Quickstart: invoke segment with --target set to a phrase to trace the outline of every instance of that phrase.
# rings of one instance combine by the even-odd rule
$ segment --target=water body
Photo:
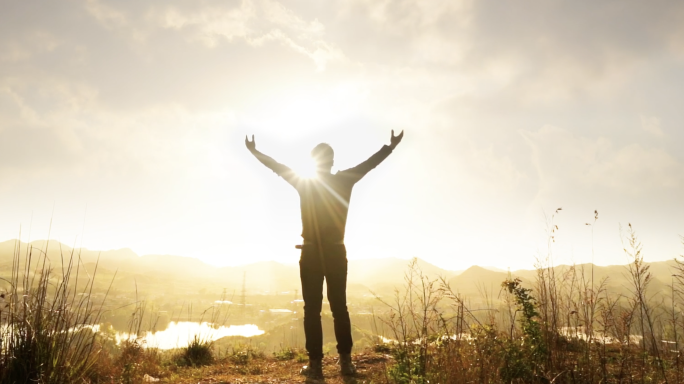
[[[215,341],[223,337],[230,336],[238,336],[249,337],[261,335],[266,332],[259,329],[257,325],[252,324],[240,325],[221,326],[217,327],[210,323],[206,322],[171,322],[165,330],[152,333],[148,331],[137,340],[144,342],[145,346],[165,350],[186,347],[193,340],[195,336],[199,336],[201,340]],[[116,332],[116,339],[117,344],[125,340],[133,338],[128,333],[122,332]]]

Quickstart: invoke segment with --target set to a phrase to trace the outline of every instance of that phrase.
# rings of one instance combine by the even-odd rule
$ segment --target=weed
[[[55,271],[47,255],[49,241],[44,250],[28,246],[22,258],[21,242],[16,241],[10,279],[1,279],[8,285],[7,292],[3,298],[4,308],[0,308],[0,383],[40,382],[45,383],[67,383],[78,382],[90,375],[99,352],[96,341],[97,335],[95,327],[100,320],[102,303],[95,303],[90,299],[97,266],[89,273],[82,265],[79,255],[72,250],[66,257],[60,252],[59,275]],[[88,275],[87,282],[79,286],[79,275]]]
[[[553,249],[558,231],[551,216],[549,227],[548,255],[537,263],[536,281],[528,282],[510,275],[503,283],[497,300],[483,289],[474,309],[468,298],[452,291],[446,279],[428,279],[418,268],[415,260],[409,264],[404,287],[396,290],[392,300],[377,298],[386,307],[376,315],[395,341],[389,348],[395,361],[387,367],[386,378],[389,383],[540,383],[681,382],[682,335],[684,331],[684,319],[679,310],[684,304],[684,261],[678,260],[670,284],[659,293],[663,300],[655,301],[650,291],[653,279],[644,258],[642,247],[631,224],[624,237],[624,250],[630,261],[624,270],[631,284],[631,293],[611,293],[608,278],[596,279],[594,266],[554,266]],[[598,212],[594,210],[591,238],[598,219]],[[374,350],[385,352],[386,345],[378,345]]]
[[[283,361],[292,360],[298,355],[298,350],[294,348],[289,347],[287,348],[283,348],[273,353],[275,359],[279,361]]]
[[[500,371],[501,377],[506,383],[515,380],[521,380],[525,382],[533,382],[540,374],[541,368],[546,361],[548,353],[542,334],[541,326],[537,320],[539,314],[536,307],[534,298],[530,293],[532,289],[522,287],[520,279],[510,279],[502,282],[502,287],[514,296],[519,310],[522,314],[520,321],[523,336],[522,340],[511,339],[504,343],[503,354],[505,364]]]
[[[248,365],[251,361],[263,359],[265,355],[262,351],[258,350],[250,345],[236,344],[238,345],[232,346],[230,353],[227,355],[227,359],[233,363],[237,365]]]
[[[209,365],[214,361],[213,346],[213,342],[203,339],[199,335],[195,335],[188,345],[182,349],[181,355],[183,360],[185,361],[187,365],[198,366]]]

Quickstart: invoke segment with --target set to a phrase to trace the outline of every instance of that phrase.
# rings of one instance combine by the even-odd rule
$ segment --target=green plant
[[[297,350],[293,348],[289,347],[290,348],[283,348],[273,353],[275,359],[281,361],[291,360],[295,358],[297,355]]]
[[[274,358],[279,361],[283,361],[294,360],[299,363],[308,361],[308,356],[305,351],[300,349],[291,347],[286,347],[288,348],[283,348],[273,353]]]
[[[426,372],[422,369],[423,365],[422,362],[425,358],[420,349],[398,348],[393,351],[393,356],[396,363],[388,368],[388,376],[396,383],[416,384],[429,383],[425,376]]]
[[[535,303],[535,298],[529,293],[533,290],[521,286],[521,280],[517,278],[505,280],[501,286],[514,296],[518,309],[522,314],[520,321],[523,338],[520,343],[515,339],[510,339],[505,343],[503,352],[505,364],[501,371],[502,379],[507,382],[516,379],[531,382],[539,376],[548,354],[547,348],[543,338],[541,326],[537,320],[539,316]]]
[[[295,357],[295,361],[298,363],[303,363],[308,361],[308,357],[307,352],[299,350]]]
[[[257,359],[263,359],[265,356],[263,352],[258,350],[250,345],[238,344],[233,346],[232,346],[231,350],[227,357],[228,360],[237,365],[246,365],[250,363],[250,361]]]

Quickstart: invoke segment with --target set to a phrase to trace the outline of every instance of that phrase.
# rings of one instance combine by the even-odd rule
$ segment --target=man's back
[[[300,196],[300,201],[302,225],[302,236],[305,241],[317,243],[341,243],[344,239],[345,229],[352,189],[356,180],[343,171],[336,174],[320,175],[316,178],[301,180],[296,187]]]
[[[319,172],[315,178],[307,179],[296,179],[292,182],[286,178],[297,190],[300,196],[300,201],[302,224],[302,236],[305,242],[320,243],[340,243],[344,242],[345,229],[349,206],[353,186],[371,170],[378,166],[383,160],[393,152],[389,146],[383,146],[378,152],[362,163],[352,168],[332,174],[328,172]]]
[[[249,148],[257,158],[262,163],[284,179],[298,191],[300,199],[302,226],[302,236],[305,242],[316,243],[340,243],[344,242],[345,229],[350,200],[353,186],[369,172],[376,167],[392,153],[394,147],[385,145],[367,160],[352,168],[332,174],[328,171],[318,172],[316,177],[309,179],[300,177],[290,168],[261,153],[254,148]]]

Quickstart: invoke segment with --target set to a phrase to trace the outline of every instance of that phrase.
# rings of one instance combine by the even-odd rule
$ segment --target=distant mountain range
[[[299,269],[297,264],[284,264],[273,261],[268,261],[232,267],[215,267],[195,258],[169,255],[138,255],[129,249],[102,251],[75,249],[55,241],[50,241],[47,256],[53,268],[59,270],[63,257],[68,260],[70,254],[80,256],[82,264],[91,272],[99,258],[98,276],[105,280],[116,277],[114,286],[121,290],[144,289],[149,286],[173,283],[176,289],[204,284],[209,287],[223,287],[229,292],[239,290],[245,277],[247,287],[252,294],[296,290],[299,286]],[[348,266],[348,288],[349,294],[388,293],[405,284],[404,277],[408,270],[409,260],[394,258],[350,260]],[[417,265],[424,275],[432,279],[443,278],[448,282],[453,290],[467,296],[498,295],[502,282],[509,276],[509,272],[493,267],[473,266],[464,271],[451,271],[440,268],[418,258]],[[609,291],[626,294],[630,291],[627,266],[622,265],[594,266],[594,280],[596,284],[607,278],[605,285]],[[26,251],[31,247],[39,254],[45,251],[47,242],[43,240],[26,243],[11,240],[0,243],[0,276],[9,275],[16,247],[20,248],[21,262],[25,262]],[[649,290],[653,293],[668,289],[675,262],[671,261],[649,263],[653,279]],[[528,287],[535,281],[537,270],[518,270],[510,272],[511,276],[520,278]],[[590,277],[591,264],[573,266],[578,271],[584,268],[586,280]],[[569,270],[569,266],[557,266],[554,271],[559,278]]]

